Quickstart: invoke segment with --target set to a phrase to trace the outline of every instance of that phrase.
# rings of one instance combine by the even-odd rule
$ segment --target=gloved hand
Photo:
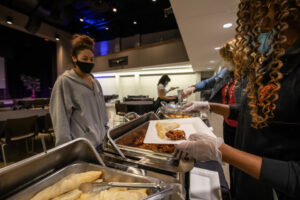
[[[218,163],[222,163],[222,154],[219,150],[219,148],[224,142],[222,138],[218,137],[214,137],[207,134],[201,133],[191,134],[188,140],[188,141],[180,143],[181,144],[176,145],[176,148],[185,152],[188,152],[190,155],[192,157],[198,161],[205,161],[214,160],[220,162]]]
[[[187,98],[189,96],[195,91],[195,87],[191,87],[184,89],[181,94],[181,99]]]
[[[193,101],[195,102],[191,102],[184,105],[183,107],[185,110],[185,111],[189,112],[193,111],[208,112],[210,109],[209,102],[207,101]]]

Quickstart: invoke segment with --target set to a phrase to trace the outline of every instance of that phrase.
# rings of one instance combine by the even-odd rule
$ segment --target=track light
[[[6,23],[11,25],[12,23],[13,25],[13,18],[11,16],[7,16],[6,19]]]
[[[56,34],[55,37],[56,41],[59,41],[60,39],[60,38],[59,34]]]

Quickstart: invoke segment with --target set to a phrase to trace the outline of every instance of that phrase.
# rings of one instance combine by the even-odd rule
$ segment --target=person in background
[[[238,125],[235,140],[234,147],[224,144],[222,139],[206,133],[192,135],[189,140],[178,145],[178,149],[188,152],[199,161],[212,160],[224,161],[234,166],[233,173],[234,182],[233,193],[233,198],[239,200],[271,200],[275,199],[284,200],[293,200],[300,199],[300,95],[300,0],[240,0],[237,23],[238,24],[236,38],[242,38],[235,47],[234,52],[242,52],[247,47],[247,53],[240,53],[235,59],[235,76],[238,80],[245,75],[248,77],[247,94],[243,98],[240,105],[227,105],[204,102],[199,102],[192,110],[208,109],[231,119],[238,119]],[[261,37],[260,35],[273,36],[268,43],[268,37]],[[260,38],[265,38],[264,42],[258,42]],[[243,62],[246,56],[248,63]]]
[[[182,94],[182,98],[185,98],[191,95],[192,93],[210,89],[213,89],[209,99],[210,102],[216,102],[224,104],[234,105],[239,103],[242,95],[242,91],[246,85],[239,85],[234,79],[234,73],[233,71],[234,67],[234,63],[233,46],[236,39],[233,39],[223,45],[219,51],[220,54],[226,63],[225,68],[218,73],[214,76],[208,79],[199,82],[195,85],[190,87],[183,90]],[[223,131],[224,139],[226,144],[233,145],[234,141],[234,137],[237,125],[237,121],[224,118],[223,127]],[[195,107],[197,103],[190,103],[186,106],[193,104]],[[189,108],[192,109],[192,107]]]
[[[100,145],[107,131],[107,127],[106,127],[108,120],[102,89],[99,83],[90,73],[94,66],[94,43],[93,39],[85,35],[74,35],[72,42],[72,53],[73,69],[67,70],[60,76],[58,78],[53,88],[50,100],[50,113],[56,138],[56,145],[59,145],[74,139],[81,137],[86,138],[96,147]]]
[[[237,83],[234,79],[234,55],[233,51],[235,42],[237,40],[233,39],[224,44],[219,51],[220,55],[224,60],[226,64],[224,69],[222,69],[219,73],[212,77],[203,81],[202,81],[191,87],[183,90],[182,95],[185,98],[195,92],[210,89],[212,88],[212,93],[210,96],[209,101],[216,102],[224,104],[231,105],[239,104],[243,92],[242,91],[245,87],[245,80],[242,84]],[[234,141],[237,124],[238,124],[236,120],[231,120],[225,117],[224,116],[223,127],[223,135],[225,143],[233,147]],[[190,105],[197,107],[197,102],[193,102],[186,105],[186,106],[190,107],[186,110],[189,111],[194,108],[188,106]],[[229,168],[230,174],[230,184],[232,185],[233,181],[232,172],[232,167],[230,164]]]
[[[168,75],[163,75],[159,80],[158,84],[157,85],[158,97],[154,105],[156,111],[160,106],[160,102],[163,101],[168,102],[166,103],[173,102],[178,102],[178,97],[176,96],[167,96],[167,93],[174,90],[178,88],[179,87],[172,87],[168,90],[166,90],[166,87],[171,80]]]

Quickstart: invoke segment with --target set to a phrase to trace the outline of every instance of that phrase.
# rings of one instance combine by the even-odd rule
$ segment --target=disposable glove
[[[194,92],[195,88],[194,87],[190,87],[188,88],[187,88],[182,91],[181,98],[184,99],[188,97]]]
[[[209,112],[210,108],[209,103],[208,101],[193,101],[195,102],[191,102],[184,105],[183,107],[185,110],[185,111],[189,112],[194,111],[207,112],[205,113]]]
[[[218,163],[222,163],[222,155],[220,151],[219,152],[219,147],[224,143],[223,139],[219,137],[214,137],[204,133],[195,133],[197,134],[192,134],[188,139],[188,141],[180,143],[181,144],[176,145],[176,148],[185,152],[189,153],[189,155],[198,161],[207,161],[214,160],[220,162]]]

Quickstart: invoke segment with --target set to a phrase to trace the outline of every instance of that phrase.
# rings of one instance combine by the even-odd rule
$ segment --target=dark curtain
[[[31,91],[26,89],[23,84],[20,78],[22,74],[31,76],[40,79],[40,91],[36,92],[37,97],[49,97],[52,88],[56,77],[54,77],[56,73],[56,43],[54,42],[46,41],[42,38],[41,38],[5,27],[0,26],[0,56],[4,57],[6,64],[6,77],[8,90],[10,94],[11,98],[22,98],[31,96]]]

